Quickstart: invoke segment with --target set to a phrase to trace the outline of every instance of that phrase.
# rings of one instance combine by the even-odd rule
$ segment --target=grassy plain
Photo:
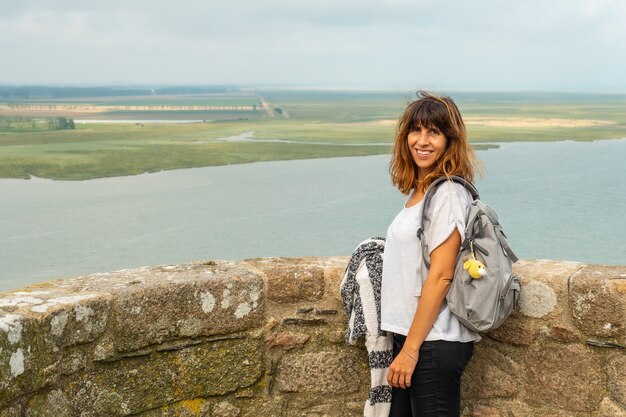
[[[395,121],[411,96],[393,92],[264,91],[261,96],[269,103],[271,118],[261,109],[246,112],[228,111],[201,112],[188,110],[161,112],[120,111],[100,113],[98,117],[109,119],[205,119],[213,122],[182,124],[124,123],[80,124],[78,117],[75,130],[51,131],[0,131],[0,178],[28,178],[32,175],[45,178],[73,180],[136,174],[171,169],[263,161],[380,154],[389,152],[393,137]],[[626,137],[626,95],[557,94],[537,93],[452,93],[465,118],[470,139],[476,146],[490,142],[566,140],[590,140]],[[249,105],[260,102],[256,94],[249,93],[244,97],[234,95],[158,97],[158,101],[151,101],[151,97],[141,97],[89,100],[81,98],[81,102],[132,105]],[[219,140],[240,135],[246,132],[255,132],[243,140]],[[283,113],[273,111],[279,106]],[[63,103],[73,102],[64,98]]]

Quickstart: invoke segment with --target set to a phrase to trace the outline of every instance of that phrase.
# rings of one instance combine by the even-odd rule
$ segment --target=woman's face
[[[408,146],[414,161],[418,168],[418,176],[422,179],[434,169],[436,163],[445,153],[447,142],[447,138],[435,127],[428,128],[420,126],[408,134],[407,140]]]

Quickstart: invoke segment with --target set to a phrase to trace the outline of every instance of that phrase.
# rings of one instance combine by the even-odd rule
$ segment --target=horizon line
[[[248,89],[263,90],[308,91],[385,92],[405,92],[422,90],[429,91],[451,91],[461,93],[552,93],[575,94],[626,94],[626,87],[604,88],[545,88],[537,87],[533,88],[525,87],[461,87],[423,86],[419,87],[397,86],[368,86],[293,84],[281,84],[263,83],[259,84],[243,83],[221,83],[215,84],[193,83],[136,83],[132,82],[122,83],[17,83],[10,82],[6,83],[0,83],[0,88],[19,88],[38,87],[61,88],[98,88],[107,87],[111,88],[150,89],[167,87],[212,88],[236,88],[244,91]]]

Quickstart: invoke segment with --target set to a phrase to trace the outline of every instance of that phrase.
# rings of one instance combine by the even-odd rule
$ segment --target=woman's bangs
[[[442,104],[430,101],[424,100],[414,110],[409,127],[409,131],[414,131],[421,127],[429,128],[434,127],[440,131],[442,131],[446,124],[448,114],[446,108]]]

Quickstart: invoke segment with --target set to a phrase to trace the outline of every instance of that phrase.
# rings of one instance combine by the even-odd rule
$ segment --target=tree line
[[[73,119],[64,117],[55,117],[43,119],[37,119],[21,116],[0,116],[0,128],[7,130],[66,130],[75,129],[75,123]]]

